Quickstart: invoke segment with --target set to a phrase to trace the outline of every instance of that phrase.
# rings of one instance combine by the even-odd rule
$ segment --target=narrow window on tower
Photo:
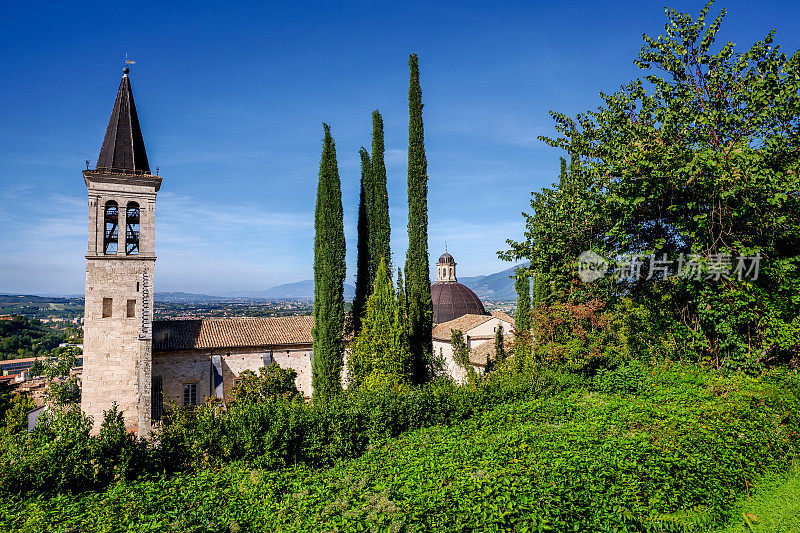
[[[115,201],[109,201],[105,204],[104,219],[104,254],[109,255],[116,255],[118,248],[118,220],[119,216],[118,205]]]
[[[112,316],[113,298],[103,298],[102,307],[102,318],[108,318]]]
[[[140,209],[138,204],[134,202],[130,202],[127,207],[126,216],[126,255],[139,255],[139,250],[140,216]]]
[[[127,314],[127,318],[135,318],[135,312],[136,300],[134,299],[128,299],[126,308]]]

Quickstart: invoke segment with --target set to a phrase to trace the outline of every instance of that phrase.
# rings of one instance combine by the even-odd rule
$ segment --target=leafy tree
[[[372,291],[367,303],[367,309],[360,334],[354,340],[349,363],[349,378],[350,386],[357,387],[370,382],[379,386],[388,383],[399,385],[409,384],[411,380],[411,358],[406,331],[403,298],[396,296],[385,259],[381,261]]]
[[[383,120],[379,111],[375,110],[372,115],[373,130],[372,135],[372,154],[371,158],[373,191],[371,196],[370,213],[369,219],[370,223],[369,237],[370,241],[370,270],[371,274],[370,283],[374,282],[381,260],[385,260],[390,273],[391,271],[390,228],[387,183],[387,176],[384,158],[385,153]]]
[[[45,395],[45,399],[49,402],[57,406],[63,406],[69,404],[78,404],[81,400],[81,390],[78,384],[77,376],[70,376],[62,381],[51,381],[48,385]]]
[[[352,320],[353,330],[356,335],[361,330],[361,322],[372,283],[371,264],[370,217],[374,187],[372,181],[372,173],[370,157],[367,151],[362,147],[359,152],[361,160],[361,176],[357,228],[358,237],[357,246],[357,266],[355,292],[352,309]]]
[[[268,366],[261,367],[258,374],[248,370],[243,371],[240,375],[241,380],[233,390],[233,401],[246,403],[261,402],[279,397],[299,400],[303,398],[295,385],[297,373],[291,369],[282,369],[276,362]]]
[[[645,307],[657,324],[664,324],[661,334],[670,339],[678,355],[697,354],[717,367],[757,371],[768,362],[792,360],[800,356],[800,157],[800,51],[788,56],[774,42],[775,30],[743,52],[737,52],[732,42],[714,45],[726,11],[707,24],[710,1],[695,18],[668,8],[664,34],[657,37],[644,36],[644,45],[635,64],[647,73],[612,94],[602,94],[603,106],[573,118],[552,112],[560,136],[543,140],[574,155],[568,182],[534,194],[524,242],[511,242],[506,257],[531,259],[533,271],[548,273],[562,301],[588,302],[598,296],[611,304],[607,309],[621,308],[623,298],[636,307]],[[576,255],[592,248],[611,260],[629,254],[646,255],[639,279],[578,284],[574,277]],[[646,275],[665,256],[675,275],[682,259],[693,258],[704,272],[687,276]],[[759,277],[738,275],[736,269],[754,266],[740,261],[738,257],[759,257]],[[708,271],[716,262],[719,276]]]
[[[26,395],[20,394],[15,394],[11,399],[11,404],[10,408],[6,410],[4,420],[6,434],[12,434],[19,433],[27,430],[28,426],[28,421],[27,412],[37,407],[34,400]]]
[[[344,344],[342,337],[344,324],[343,282],[346,273],[345,262],[345,241],[343,227],[343,214],[340,182],[334,142],[328,125],[323,123],[324,133],[323,149],[320,166],[315,217],[314,291],[315,295],[313,314],[314,318],[313,337],[312,385],[315,397],[326,399],[341,391],[341,372],[343,364]]]
[[[409,86],[409,135],[408,158],[408,202],[409,206],[408,225],[409,242],[405,267],[406,289],[410,330],[410,344],[413,355],[414,377],[418,383],[427,379],[426,359],[432,352],[432,332],[433,309],[430,288],[428,246],[427,179],[427,163],[424,144],[424,131],[422,117],[423,104],[419,76],[418,56],[412,53],[409,58],[410,77]]]
[[[451,343],[453,354],[453,359],[457,366],[463,369],[466,374],[468,380],[472,381],[476,377],[476,373],[470,362],[469,350],[465,342],[463,332],[457,329],[453,329],[451,332]]]
[[[56,361],[50,361],[44,365],[42,374],[51,380],[56,377],[61,376],[68,376],[71,370],[75,366],[76,358],[72,353],[68,352],[59,356]]]
[[[90,438],[89,445],[93,458],[93,462],[96,466],[95,477],[95,482],[103,486],[113,481],[133,478],[146,469],[146,455],[147,441],[138,438],[127,430],[122,412],[118,408],[116,402],[112,402],[111,409],[105,411],[99,434],[94,438]]]

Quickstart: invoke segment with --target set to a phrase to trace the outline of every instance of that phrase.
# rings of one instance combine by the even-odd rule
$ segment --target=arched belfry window
[[[104,213],[104,235],[103,246],[104,254],[109,255],[113,255],[117,253],[118,249],[118,233],[119,211],[118,204],[114,201],[109,201],[105,204]]]
[[[138,204],[134,202],[130,202],[127,206],[126,217],[126,255],[139,255],[140,214],[140,209]]]

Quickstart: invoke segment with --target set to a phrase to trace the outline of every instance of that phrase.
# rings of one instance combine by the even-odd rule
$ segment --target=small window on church
[[[102,311],[102,318],[108,318],[112,316],[112,312],[113,300],[112,298],[103,298]]]
[[[104,217],[104,254],[109,255],[113,255],[117,253],[118,247],[118,234],[119,210],[117,203],[113,201],[108,201],[105,206]]]
[[[126,255],[138,255],[139,253],[140,216],[140,209],[138,204],[134,202],[128,203],[126,214]]]
[[[184,406],[193,406],[197,405],[197,383],[184,383]]]
[[[136,299],[130,299],[128,300],[127,301],[126,312],[127,318],[134,318],[135,316]]]

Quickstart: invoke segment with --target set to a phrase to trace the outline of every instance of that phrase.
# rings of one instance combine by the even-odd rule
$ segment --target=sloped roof
[[[126,73],[122,78],[101,149],[97,164],[97,169],[109,171],[143,173],[150,174],[150,169],[142,134],[134,101],[130,81]]]
[[[450,341],[452,337],[451,330],[460,330],[464,333],[494,318],[490,315],[466,314],[452,320],[434,326],[432,335],[433,339]]]
[[[495,317],[510,323],[514,327],[515,322],[513,317],[503,311],[498,310],[494,310],[489,313]]]
[[[312,344],[313,316],[292,316],[290,317],[250,317],[174,320],[165,320],[153,321],[153,350],[157,351],[272,346],[303,344]]]
[[[485,366],[487,361],[487,357],[492,361],[496,361],[495,345],[495,341],[487,341],[470,350],[469,355],[470,363],[474,365]],[[504,348],[508,357],[510,354],[512,343],[506,338],[504,338]]]

